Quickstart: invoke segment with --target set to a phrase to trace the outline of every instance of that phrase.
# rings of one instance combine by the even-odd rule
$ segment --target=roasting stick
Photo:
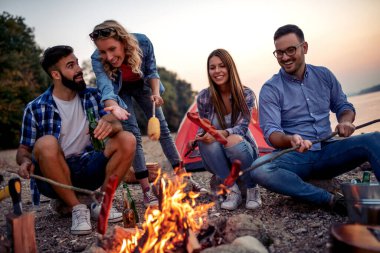
[[[152,112],[153,117],[155,117],[155,101],[153,101]]]
[[[33,178],[49,183],[53,185],[58,186],[63,188],[72,190],[78,192],[94,196],[99,196],[104,197],[105,193],[100,191],[93,191],[86,189],[80,188],[73,186],[68,185],[57,182],[48,178],[33,174],[30,174],[30,177]],[[17,171],[16,171],[8,169],[6,171],[10,173],[18,174]]]
[[[288,153],[294,151],[300,147],[299,145],[296,146],[291,148],[285,149],[279,152],[273,156],[256,164],[255,164],[247,169],[238,173],[238,176],[240,176],[247,172],[251,171],[265,164],[270,162],[286,153]],[[338,133],[339,132],[335,131],[330,134],[330,135],[326,137],[312,142],[312,144],[320,143],[321,142],[325,141],[337,135]],[[380,122],[380,119],[376,119],[357,126],[356,125],[355,130],[356,130],[378,122]],[[237,178],[233,178],[232,173],[233,175],[232,171],[230,174],[226,179],[226,181],[228,177],[229,180],[233,179],[234,182]]]
[[[198,145],[198,141],[196,140],[194,140],[194,141],[189,149],[184,155],[184,157],[187,157],[191,152],[195,150],[195,149]],[[199,137],[203,137],[207,132],[205,131],[203,132],[199,135]]]

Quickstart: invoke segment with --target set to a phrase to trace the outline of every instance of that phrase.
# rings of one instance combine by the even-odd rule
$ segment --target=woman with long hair
[[[146,165],[142,144],[141,133],[137,122],[132,100],[132,97],[141,108],[148,119],[152,117],[152,113],[153,103],[155,103],[155,116],[160,120],[160,136],[159,140],[165,155],[168,159],[174,169],[179,166],[181,160],[171,135],[164,115],[161,106],[164,102],[160,94],[165,90],[160,80],[157,70],[153,46],[148,37],[144,34],[130,33],[120,24],[116,21],[112,20],[107,20],[95,26],[90,36],[97,48],[91,57],[92,61],[92,66],[96,76],[96,84],[102,95],[102,100],[109,111],[122,121],[124,130],[132,132],[137,139],[136,154],[133,163],[136,178],[138,179],[144,194],[144,202],[145,206],[157,205],[158,202],[156,196],[152,192],[148,179],[148,171]]]
[[[254,92],[249,88],[242,85],[236,66],[230,54],[225,49],[215,49],[209,56],[207,60],[207,67],[209,87],[201,91],[197,98],[197,105],[200,117],[208,119],[216,127],[217,131],[227,139],[228,143],[224,146],[218,142],[209,134],[202,135],[202,130],[200,129],[196,137],[203,163],[207,170],[214,174],[219,178],[223,180],[229,175],[232,162],[237,159],[241,162],[241,169],[243,170],[249,167],[258,156],[258,150],[257,145],[248,127],[251,119],[252,112],[256,98]],[[246,209],[254,209],[261,206],[261,198],[257,185],[247,178],[243,177],[243,181],[247,187]],[[242,203],[241,191],[236,183],[229,189],[226,200],[221,204],[221,208],[229,210],[235,210]]]

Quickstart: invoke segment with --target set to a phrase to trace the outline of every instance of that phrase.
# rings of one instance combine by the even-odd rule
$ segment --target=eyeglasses
[[[285,54],[289,56],[291,56],[295,55],[297,48],[298,48],[306,42],[302,42],[296,45],[297,46],[292,46],[287,48],[284,50],[275,50],[273,53],[273,55],[277,58],[282,58],[284,55]]]
[[[106,38],[111,36],[113,32],[115,32],[117,31],[113,28],[106,28],[102,29],[96,30],[89,34],[90,37],[93,41],[99,38],[99,37],[103,37]]]

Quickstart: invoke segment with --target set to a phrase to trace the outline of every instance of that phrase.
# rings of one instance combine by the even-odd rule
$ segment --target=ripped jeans
[[[229,175],[231,166],[234,160],[240,160],[241,164],[241,169],[243,170],[249,167],[258,156],[256,152],[252,147],[246,140],[242,140],[242,141],[235,145],[230,147],[225,147],[217,141],[208,144],[203,142],[199,142],[199,148],[203,163],[206,169],[210,172],[214,174],[218,177],[223,180]],[[246,184],[247,188],[252,188],[256,186],[256,185],[249,176],[249,172],[242,177],[243,182]]]

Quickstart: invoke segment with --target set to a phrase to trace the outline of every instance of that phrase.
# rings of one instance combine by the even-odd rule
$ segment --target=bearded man
[[[22,177],[28,179],[31,174],[40,175],[60,183],[92,190],[100,188],[104,190],[110,176],[114,174],[121,180],[129,168],[134,157],[136,140],[132,134],[123,130],[120,122],[111,114],[107,114],[100,101],[100,96],[97,90],[93,88],[86,88],[81,68],[71,46],[54,46],[45,51],[41,60],[42,67],[52,80],[53,84],[41,95],[29,103],[24,111],[20,143],[16,157],[17,162],[20,166],[18,173]],[[86,205],[80,203],[76,194],[72,190],[56,186],[36,179],[39,192],[52,199],[57,199],[63,202],[72,212],[72,219],[71,234],[88,234],[92,231],[90,217],[97,219],[100,211],[100,204],[95,202],[91,204],[89,209]],[[94,137],[105,142],[104,150],[95,150],[91,143],[88,129],[89,121],[86,116],[87,110],[92,110],[98,123],[94,131]],[[109,222],[117,222],[122,220],[122,214],[115,209],[111,208]]]

